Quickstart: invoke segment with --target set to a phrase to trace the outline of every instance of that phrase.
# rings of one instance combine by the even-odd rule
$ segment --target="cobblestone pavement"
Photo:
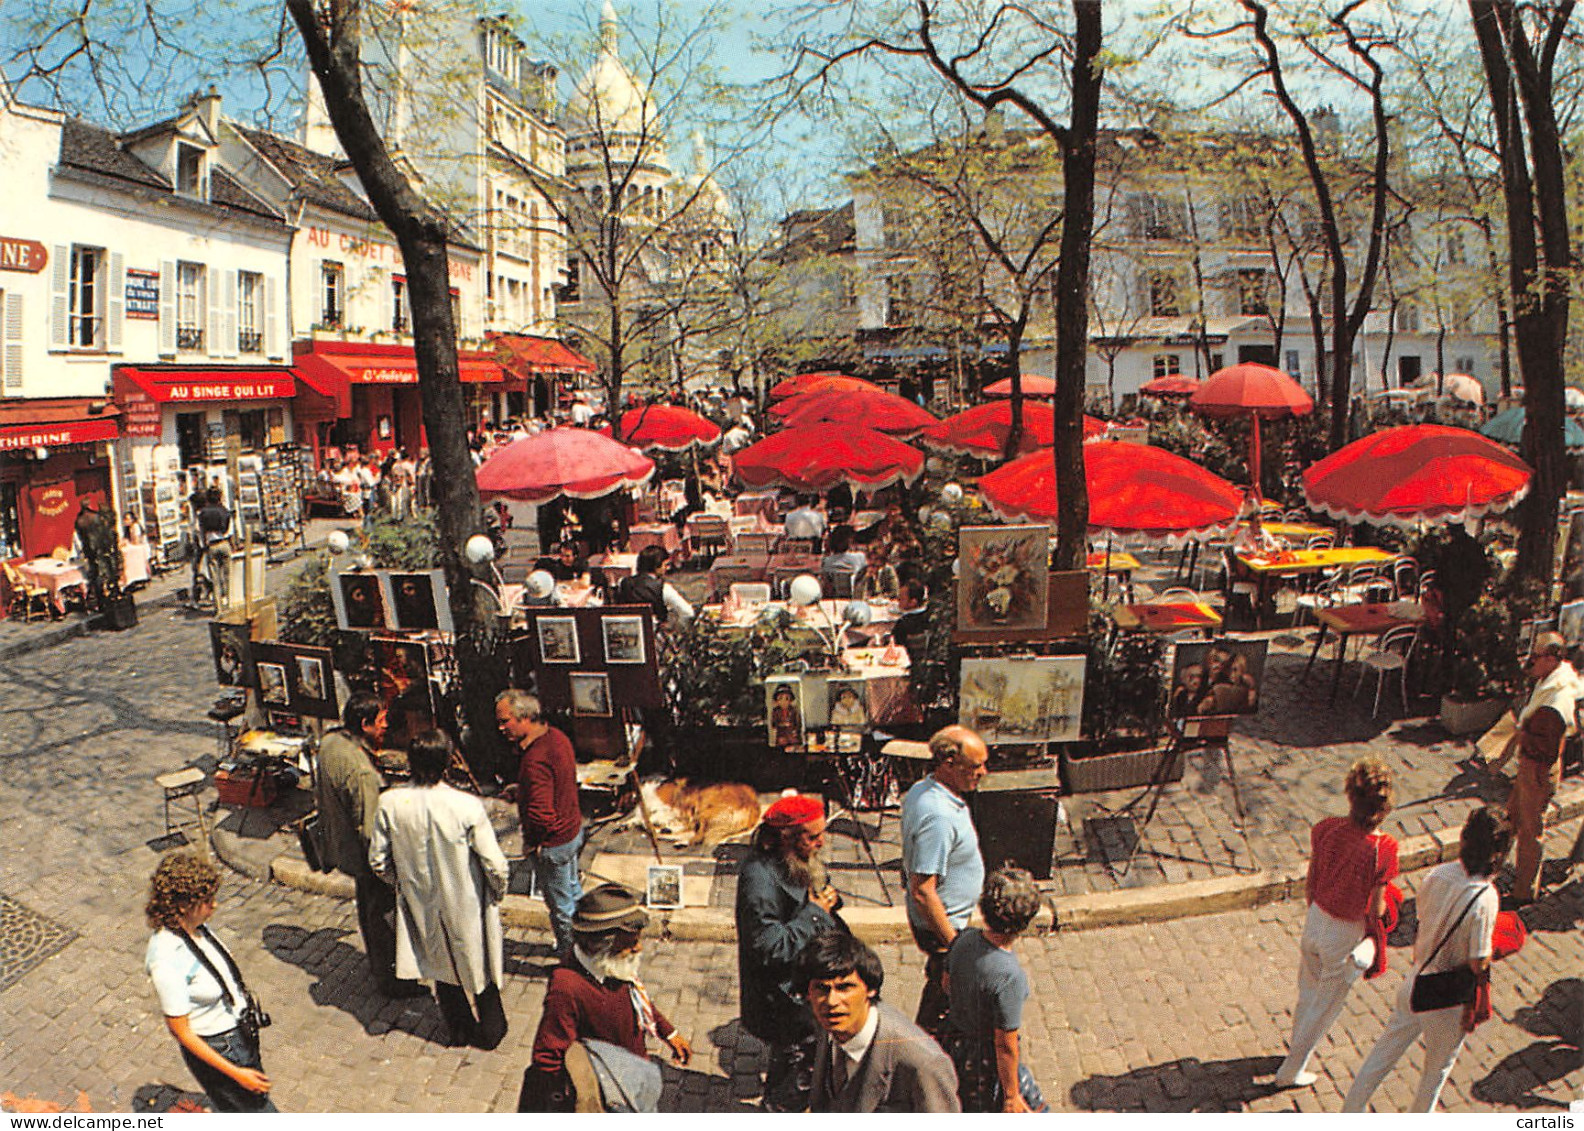
[[[95,1109],[126,1111],[194,1091],[141,967],[146,935],[140,912],[163,826],[154,774],[190,763],[212,766],[216,729],[201,716],[212,695],[201,621],[178,610],[153,608],[137,631],[76,640],[6,662],[0,676],[0,895],[74,935],[0,992],[0,1090],[69,1105],[81,1090]],[[1399,951],[1382,982],[1357,988],[1320,1058],[1321,1083],[1312,1091],[1271,1093],[1268,1082],[1289,1025],[1301,904],[1292,901],[1253,911],[1031,939],[1019,945],[1035,991],[1024,1029],[1031,1063],[1055,1107],[1070,1109],[1333,1109],[1386,1017],[1406,961]],[[515,931],[510,937],[505,1001],[513,1028],[502,1048],[489,1053],[442,1048],[435,1005],[388,1002],[371,991],[350,904],[229,876],[216,925],[237,943],[240,961],[275,1017],[264,1051],[280,1104],[290,1110],[503,1110],[512,1106],[537,1019],[546,953],[542,939]],[[1548,874],[1560,889],[1525,914],[1534,933],[1526,950],[1497,969],[1494,1019],[1471,1038],[1444,1098],[1451,1110],[1552,1109],[1584,1094],[1580,1053],[1583,880],[1566,880],[1554,862]],[[655,941],[649,946],[646,976],[661,1005],[693,1040],[699,1054],[687,1071],[668,1070],[665,1105],[672,1110],[736,1110],[747,1104],[762,1053],[736,1026],[734,951],[730,945]],[[1293,827],[1330,807],[1330,790],[1346,757],[1327,750],[1322,760],[1278,737],[1254,738],[1286,753],[1282,779],[1248,771],[1243,789],[1252,814],[1274,814],[1285,793],[1310,791],[1283,804]],[[919,956],[908,947],[883,946],[890,998],[911,1008],[922,977]],[[1412,1086],[1413,1053],[1379,1095],[1385,1109],[1405,1103]],[[1579,829],[1576,820],[1552,832],[1548,852],[1564,853]],[[1288,736],[1309,725],[1292,719]]]

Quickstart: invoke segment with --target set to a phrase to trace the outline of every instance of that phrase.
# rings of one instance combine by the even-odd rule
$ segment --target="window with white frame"
[[[105,278],[107,256],[103,248],[73,245],[71,251],[68,333],[68,345],[74,348],[92,349],[102,347],[106,307]]]
[[[327,328],[338,328],[342,326],[345,317],[344,268],[339,262],[329,261],[321,261],[321,309],[320,324]]]
[[[1296,380],[1301,379],[1300,355],[1297,350],[1285,350],[1286,372]]]
[[[0,289],[0,393],[20,391],[22,383],[22,338],[24,321],[22,310],[23,296],[19,292]]]
[[[204,172],[205,154],[202,148],[177,142],[177,191],[183,194],[202,197],[204,193]]]
[[[264,347],[263,320],[263,276],[257,272],[239,271],[237,277],[237,347],[239,354],[262,354]]]
[[[407,289],[405,276],[392,276],[392,298],[391,331],[404,334],[409,328],[409,320]]]
[[[1152,377],[1156,379],[1166,376],[1180,374],[1180,355],[1174,354],[1159,354],[1152,357]]]
[[[1158,317],[1180,316],[1180,284],[1177,276],[1170,272],[1157,271],[1151,273],[1148,280],[1150,315]]]
[[[177,264],[177,350],[182,351],[202,351],[204,347],[204,327],[206,323],[206,270],[204,265],[182,261]]]

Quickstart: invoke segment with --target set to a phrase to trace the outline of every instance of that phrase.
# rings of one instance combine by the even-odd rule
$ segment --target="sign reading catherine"
[[[129,268],[125,272],[125,313],[127,318],[157,320],[159,316],[159,272]]]
[[[47,253],[45,247],[39,241],[0,236],[0,270],[31,273],[37,273],[43,270],[47,263]]]

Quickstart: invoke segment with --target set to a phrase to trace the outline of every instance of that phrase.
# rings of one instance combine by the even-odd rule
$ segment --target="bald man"
[[[988,749],[982,738],[969,728],[953,725],[938,731],[929,742],[933,769],[907,792],[902,805],[902,864],[907,887],[907,915],[916,943],[926,956],[926,980],[916,1019],[918,1026],[938,1037],[944,1028],[949,1005],[943,982],[947,952],[959,931],[966,926],[980,896],[985,874],[976,832],[967,808],[966,795],[976,789],[986,773]]]

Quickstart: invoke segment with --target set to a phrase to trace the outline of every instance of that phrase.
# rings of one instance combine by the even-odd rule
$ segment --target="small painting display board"
[[[332,578],[331,594],[338,625],[342,630],[376,630],[387,628],[382,582],[379,573],[371,571],[357,571],[337,574]]]
[[[1168,698],[1168,715],[1177,718],[1255,714],[1259,708],[1268,641],[1222,637],[1211,641],[1185,642],[1176,645],[1172,668],[1171,686]]]
[[[646,606],[603,606],[588,608],[529,608],[526,632],[514,638],[511,647],[515,682],[524,687],[534,677],[541,701],[547,708],[570,711],[575,717],[593,720],[613,717],[623,708],[657,708],[663,705],[656,648],[653,610]]]
[[[257,687],[260,705],[270,712],[287,712],[301,716],[335,719],[339,713],[330,649],[316,646],[259,641],[252,644],[252,657],[258,680]]]
[[[1056,656],[1052,657],[1000,657],[966,658],[962,661],[959,690],[959,723],[978,732],[988,745],[1015,745],[1079,740],[1086,657],[1082,656]]]
[[[213,621],[209,625],[217,683],[223,687],[255,688],[259,685],[252,654],[251,625],[246,622]]]
[[[422,640],[385,636],[371,636],[370,655],[377,675],[376,690],[387,710],[389,729],[386,741],[387,745],[404,749],[413,734],[435,726],[428,648]]]
[[[1037,629],[966,629],[959,621],[952,634],[952,641],[959,644],[1026,643],[1080,638],[1088,633],[1088,621],[1090,576],[1087,570],[1072,571],[1052,571],[1048,574],[1046,590],[1047,611],[1044,626]]]

